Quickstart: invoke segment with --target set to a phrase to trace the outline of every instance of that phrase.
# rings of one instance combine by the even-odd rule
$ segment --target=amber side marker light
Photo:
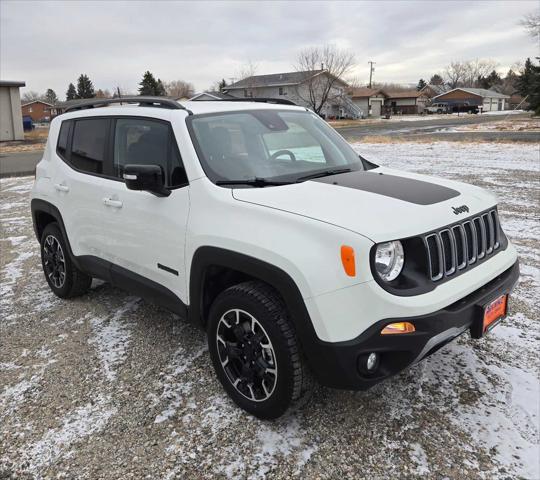
[[[396,322],[388,325],[381,330],[381,335],[394,334],[398,334],[411,333],[415,331],[415,328],[413,324],[409,322]]]
[[[345,273],[349,276],[353,277],[356,275],[355,266],[355,255],[353,247],[343,245],[345,246],[341,246],[341,259]]]

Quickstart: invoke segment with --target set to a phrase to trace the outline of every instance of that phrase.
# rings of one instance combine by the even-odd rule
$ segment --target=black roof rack
[[[105,106],[113,104],[138,104],[139,106],[152,107],[171,109],[179,109],[186,110],[191,116],[192,112],[176,101],[172,99],[168,98],[153,96],[130,96],[126,97],[120,97],[104,99],[93,99],[83,100],[69,107],[65,111],[65,113],[79,110],[88,109]]]
[[[217,99],[214,101],[235,102],[254,102],[276,104],[297,106],[297,104],[290,100],[284,99],[273,98],[259,97],[247,97],[243,98],[227,98]]]

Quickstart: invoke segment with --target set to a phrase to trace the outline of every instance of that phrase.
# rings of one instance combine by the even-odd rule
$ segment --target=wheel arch
[[[69,255],[77,267],[80,268],[76,258],[73,254],[63,219],[61,214],[57,207],[50,202],[40,199],[31,199],[31,211],[34,231],[38,242],[41,242],[41,238],[43,231],[48,224],[55,222],[58,224],[67,246]]]
[[[275,289],[284,301],[305,353],[309,357],[309,344],[315,344],[317,337],[301,293],[296,283],[288,273],[273,265],[253,257],[237,252],[216,247],[205,246],[197,249],[193,255],[190,273],[189,290],[189,317],[191,322],[205,329],[207,315],[213,299],[222,291],[232,285],[249,280],[257,280],[265,283]],[[216,276],[224,273],[226,277],[219,282],[217,287],[213,285]]]

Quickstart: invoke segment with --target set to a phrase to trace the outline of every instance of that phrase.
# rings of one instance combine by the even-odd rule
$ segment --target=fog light
[[[395,322],[388,325],[382,329],[381,333],[382,335],[393,334],[398,334],[411,333],[415,331],[415,328],[413,324],[409,322]]]
[[[366,363],[366,370],[369,372],[373,372],[376,368],[378,364],[379,357],[377,353],[373,352],[368,355]]]

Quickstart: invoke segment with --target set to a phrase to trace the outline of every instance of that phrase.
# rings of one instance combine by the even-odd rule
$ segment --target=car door
[[[61,213],[73,255],[99,258],[103,257],[102,246],[104,241],[102,226],[102,189],[105,183],[105,175],[107,168],[107,154],[109,142],[111,119],[106,117],[94,118],[89,117],[66,120],[61,123],[56,152],[61,160],[54,172],[52,180],[53,186],[53,202]]]
[[[141,276],[170,290],[185,303],[187,303],[184,253],[186,229],[189,212],[189,187],[177,145],[169,121],[140,117],[122,117],[114,119],[111,154],[114,180],[108,180],[104,188],[102,205],[103,227],[110,238],[104,249],[106,258],[115,265]],[[123,180],[123,167],[128,164],[151,165],[160,165],[165,175],[167,187],[172,190],[168,197],[159,197],[145,191],[128,190]]]

